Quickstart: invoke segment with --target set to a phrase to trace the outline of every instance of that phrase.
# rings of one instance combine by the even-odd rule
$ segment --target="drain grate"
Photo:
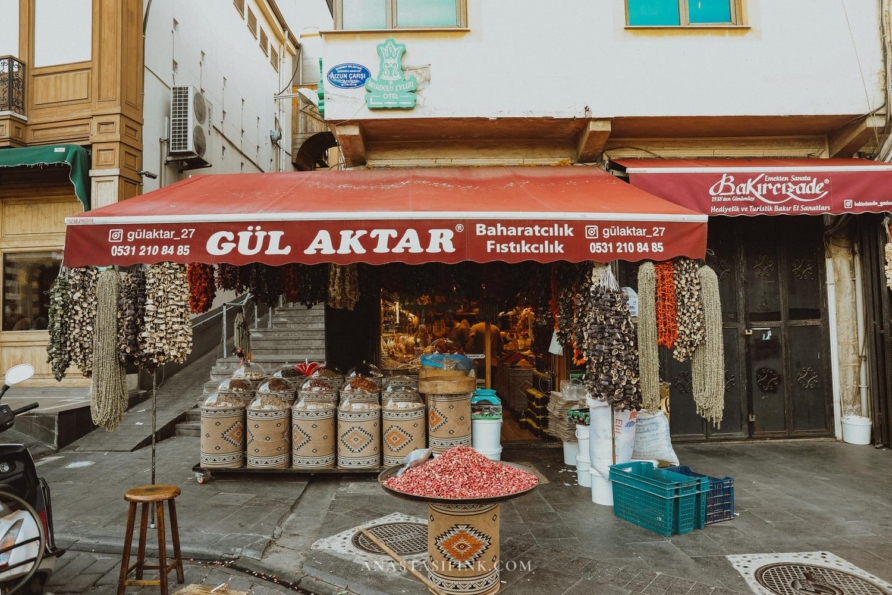
[[[404,522],[393,522],[367,527],[368,531],[397,553],[403,556],[425,553],[427,549],[427,525],[422,523]],[[352,544],[362,551],[379,555],[387,555],[361,533],[357,531],[352,538]],[[882,595],[887,595],[884,591]]]
[[[759,567],[755,573],[756,581],[772,593],[779,595],[801,595],[805,593],[820,595],[892,595],[889,590],[866,579],[841,570],[808,564],[778,563]]]

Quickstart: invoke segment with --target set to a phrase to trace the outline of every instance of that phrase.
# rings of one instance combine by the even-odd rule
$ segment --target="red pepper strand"
[[[216,293],[216,288],[214,280],[214,269],[212,265],[197,263],[190,263],[187,268],[187,276],[190,293],[190,311],[194,314],[199,314],[207,312],[211,309]]]
[[[676,297],[676,291],[674,277],[674,264],[671,260],[663,262],[655,263],[656,281],[656,305],[658,344],[671,349],[678,337]]]

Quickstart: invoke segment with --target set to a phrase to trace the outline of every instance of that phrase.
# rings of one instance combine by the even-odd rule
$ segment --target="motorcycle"
[[[16,444],[0,444],[0,595],[41,595],[48,579],[53,573],[57,559],[65,552],[57,547],[54,542],[52,511],[49,486],[43,478],[39,478],[31,454],[25,446]],[[29,379],[34,373],[33,367],[26,363],[9,368],[5,376],[4,383],[0,390],[0,400],[11,386]],[[0,433],[13,428],[15,417],[38,407],[39,403],[32,403],[15,410],[4,404],[0,404]]]

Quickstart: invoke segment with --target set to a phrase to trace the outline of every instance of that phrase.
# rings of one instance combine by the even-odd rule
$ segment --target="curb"
[[[120,557],[123,553],[123,540],[99,539],[94,541],[64,534],[57,534],[56,539],[61,545],[65,545],[67,550],[78,552],[107,554]],[[189,560],[207,562],[228,562],[237,559],[238,555],[232,554],[222,554],[219,550],[215,551],[204,548],[195,548],[183,546],[180,551],[185,562]],[[147,557],[157,557],[158,550],[156,546],[146,545],[146,553]],[[169,554],[173,550],[168,550]]]

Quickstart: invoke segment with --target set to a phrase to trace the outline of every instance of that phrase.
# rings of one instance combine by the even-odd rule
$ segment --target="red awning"
[[[227,174],[198,176],[130,200],[67,218],[65,264],[70,267],[156,263],[161,261],[246,264],[256,262],[277,265],[289,263],[425,263],[554,261],[667,259],[679,256],[702,258],[706,254],[706,217],[643,192],[595,167],[514,167],[328,171],[263,174]]]
[[[629,174],[632,185],[674,203],[708,215],[764,215],[831,214],[892,211],[892,164],[856,159],[701,159],[697,160],[655,159],[630,159],[615,160]]]

